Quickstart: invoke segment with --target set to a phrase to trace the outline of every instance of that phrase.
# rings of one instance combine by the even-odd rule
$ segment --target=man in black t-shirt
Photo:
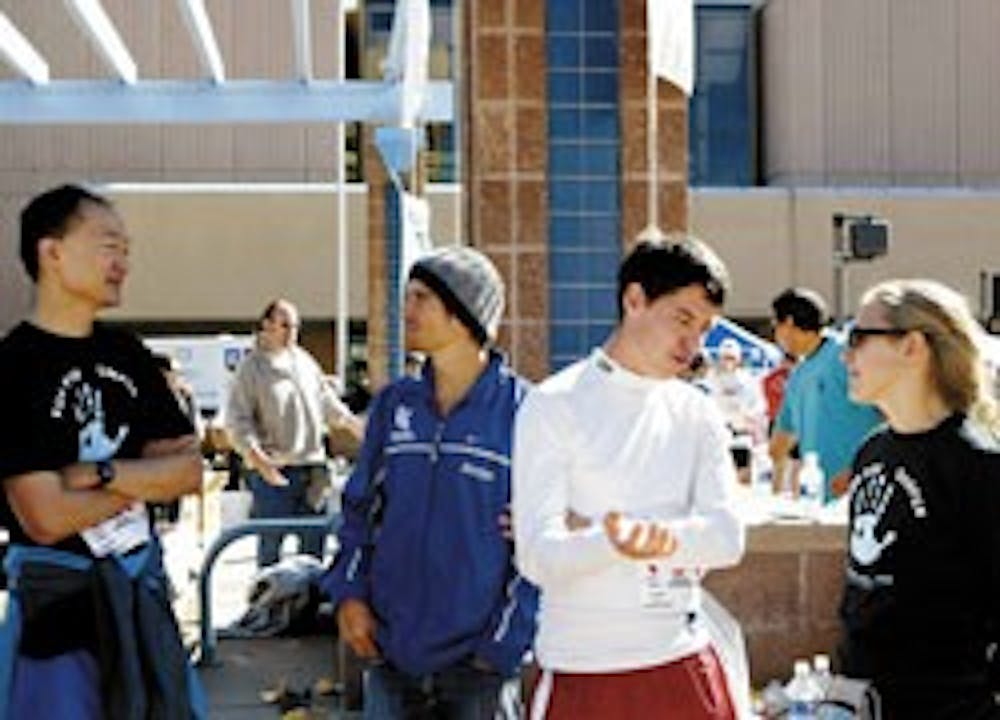
[[[19,640],[16,656],[0,658],[0,717],[85,718],[113,716],[124,707],[146,707],[150,716],[183,705],[180,716],[199,717],[186,699],[194,692],[165,592],[162,567],[146,503],[171,501],[200,487],[201,469],[198,441],[147,349],[134,336],[96,323],[98,312],[117,305],[128,268],[129,241],[121,219],[106,199],[77,186],[60,186],[33,199],[21,214],[20,254],[26,270],[36,286],[36,301],[28,318],[0,341],[0,393],[6,409],[0,418],[0,523],[10,528],[11,546],[7,566],[17,590],[10,596],[23,622],[7,621],[1,632]]]

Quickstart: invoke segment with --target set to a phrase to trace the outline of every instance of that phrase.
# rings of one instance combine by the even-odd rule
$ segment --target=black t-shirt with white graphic
[[[986,646],[997,637],[996,624],[1000,585],[1000,452],[996,439],[961,415],[953,415],[928,432],[902,435],[886,428],[871,437],[859,451],[853,465],[845,593],[840,611],[845,631],[841,652],[842,671],[851,676],[873,679],[895,712],[886,717],[905,716],[898,703],[918,703],[921,718],[957,718],[994,717],[988,697]]]
[[[72,338],[51,334],[25,321],[13,329],[0,343],[0,395],[4,400],[4,411],[0,417],[0,480],[36,471],[57,470],[75,462],[114,458],[129,459],[141,457],[144,445],[151,440],[175,438],[192,433],[191,423],[183,414],[150,353],[134,335],[97,324],[88,338]],[[8,528],[12,543],[35,545],[23,531],[3,494],[0,498],[0,523]],[[66,614],[67,623],[54,618],[70,647],[80,638],[73,619],[86,616]],[[88,546],[77,534],[54,545],[58,549],[91,556]],[[59,637],[54,627],[46,634]]]

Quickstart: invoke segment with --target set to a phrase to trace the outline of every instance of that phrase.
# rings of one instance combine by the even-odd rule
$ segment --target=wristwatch
[[[105,487],[111,483],[116,477],[116,472],[113,464],[111,460],[102,460],[96,462],[96,470],[100,487]]]

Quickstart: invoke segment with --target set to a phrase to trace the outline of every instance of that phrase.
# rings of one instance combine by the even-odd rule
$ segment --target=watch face
[[[115,469],[110,461],[104,460],[106,461],[99,461],[96,466],[98,476],[99,476],[102,486],[110,483],[115,478]]]

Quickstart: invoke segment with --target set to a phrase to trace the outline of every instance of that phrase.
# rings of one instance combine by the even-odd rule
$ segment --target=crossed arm
[[[9,504],[28,537],[40,544],[51,545],[114,516],[137,501],[165,502],[195,491],[200,487],[202,467],[197,438],[194,434],[170,439],[151,441],[144,446],[142,459],[113,460],[115,479],[102,489],[94,463],[74,463],[56,471],[34,471],[4,479],[3,484]]]

